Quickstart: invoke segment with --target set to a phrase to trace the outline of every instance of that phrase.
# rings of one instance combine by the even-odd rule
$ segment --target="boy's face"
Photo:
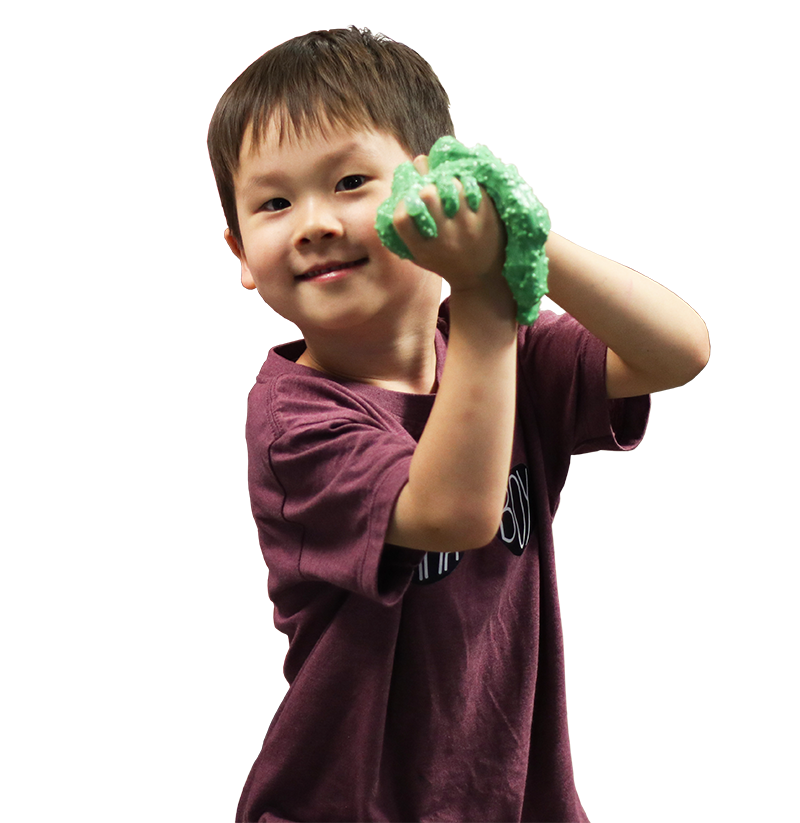
[[[363,331],[386,326],[390,317],[394,326],[399,317],[429,315],[429,306],[437,307],[441,289],[441,279],[407,260],[401,260],[382,246],[374,226],[377,208],[390,194],[394,168],[411,158],[392,135],[367,129],[355,132],[336,127],[302,136],[293,135],[280,142],[275,124],[270,124],[264,140],[251,151],[250,133],[246,134],[234,183],[242,241],[241,245],[226,231],[226,239],[241,262],[243,286],[256,290],[274,310],[297,325],[305,335],[357,329]]]

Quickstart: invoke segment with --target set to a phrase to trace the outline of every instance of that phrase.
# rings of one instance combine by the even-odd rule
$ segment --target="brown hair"
[[[224,93],[215,110],[208,132],[209,154],[228,226],[236,239],[241,242],[233,180],[246,130],[251,125],[253,144],[261,140],[272,118],[276,116],[280,140],[289,132],[302,135],[313,129],[324,130],[330,124],[355,129],[370,126],[391,133],[412,156],[428,153],[435,140],[446,134],[453,135],[448,96],[428,63],[412,49],[381,34],[374,35],[367,29],[353,28],[313,32],[288,41],[268,51],[249,66]]]

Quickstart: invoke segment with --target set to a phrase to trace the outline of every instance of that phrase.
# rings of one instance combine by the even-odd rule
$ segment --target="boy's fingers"
[[[476,178],[470,175],[465,175],[461,177],[465,198],[470,208],[473,212],[477,212],[482,199],[482,192]]]
[[[445,215],[449,218],[453,218],[458,213],[460,202],[460,194],[463,188],[457,178],[451,177],[442,177],[436,179],[436,185],[443,210]]]
[[[434,238],[438,234],[436,222],[425,201],[430,199],[424,188],[419,194],[408,195],[400,201],[394,211],[393,222],[398,235],[408,244],[409,240],[414,240],[414,234],[427,238]],[[424,201],[421,196],[424,192],[426,196]]]
[[[429,173],[429,163],[428,156],[424,155],[419,155],[413,159],[413,164],[419,173],[419,174],[423,176]]]

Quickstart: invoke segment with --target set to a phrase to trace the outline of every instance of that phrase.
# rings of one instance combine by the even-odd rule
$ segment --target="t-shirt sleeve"
[[[403,595],[418,559],[415,552],[384,547],[385,535],[396,500],[407,479],[415,442],[396,420],[365,404],[363,400],[332,381],[329,385],[292,380],[289,387],[285,377],[260,390],[258,384],[251,395],[248,416],[249,479],[252,505],[266,562],[282,586],[321,581],[390,604]]]
[[[532,327],[523,327],[520,331],[520,372],[523,388],[532,394],[532,403],[544,440],[556,443],[571,455],[600,450],[629,450],[635,448],[643,437],[649,416],[650,396],[608,400],[606,385],[606,345],[569,315],[544,311]]]

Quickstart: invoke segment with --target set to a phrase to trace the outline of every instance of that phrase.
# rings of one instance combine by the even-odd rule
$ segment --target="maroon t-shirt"
[[[384,537],[394,503],[407,478],[410,461],[435,397],[400,393],[328,377],[294,362],[303,350],[302,341],[272,349],[250,395],[247,428],[251,501],[269,577],[276,627],[290,638],[284,669],[290,688],[272,722],[239,802],[237,821],[586,821],[574,784],[566,718],[563,652],[551,526],[572,455],[596,449],[633,449],[643,434],[649,410],[649,397],[608,402],[605,387],[605,346],[569,316],[543,313],[533,327],[520,328],[517,423],[506,505],[498,535],[487,547],[465,553],[426,553],[384,545]],[[443,306],[437,334],[438,374],[442,372],[448,329],[447,305]]]

